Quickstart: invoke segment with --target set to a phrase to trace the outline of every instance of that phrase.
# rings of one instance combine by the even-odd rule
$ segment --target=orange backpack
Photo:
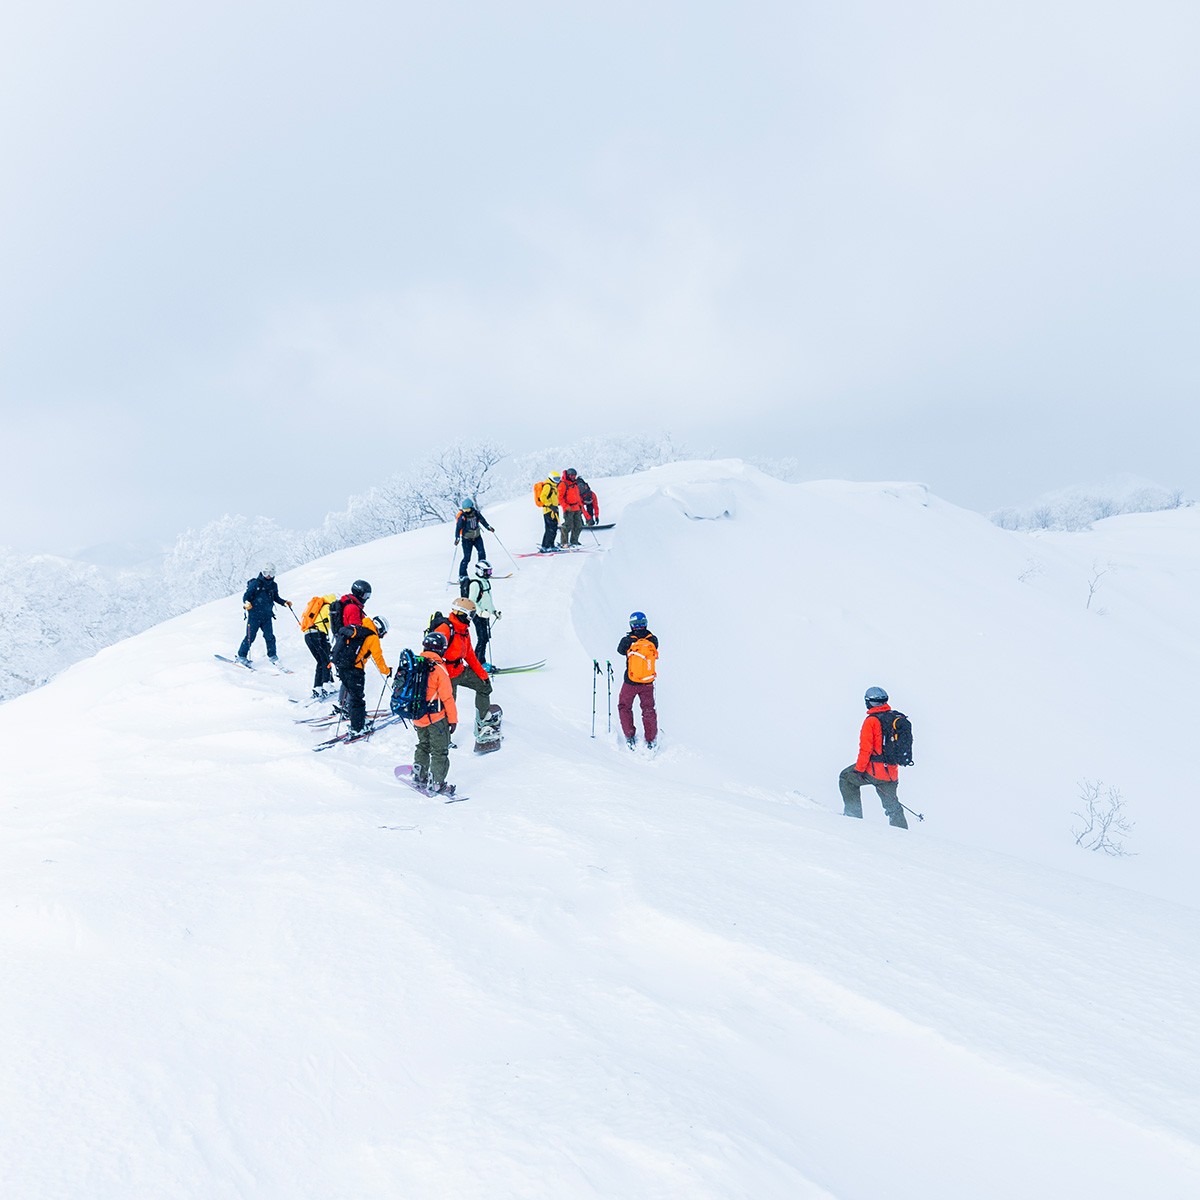
[[[630,682],[639,684],[652,683],[656,680],[656,664],[659,652],[654,643],[648,638],[639,638],[630,644],[627,654],[627,669]]]
[[[322,610],[328,602],[324,596],[314,596],[301,617],[300,626],[302,632],[306,632],[313,628],[320,615]]]

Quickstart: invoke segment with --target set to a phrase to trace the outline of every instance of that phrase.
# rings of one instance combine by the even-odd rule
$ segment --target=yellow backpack
[[[630,644],[627,654],[627,670],[630,681],[634,683],[653,683],[656,678],[656,665],[659,652],[654,643],[648,638],[639,638]]]

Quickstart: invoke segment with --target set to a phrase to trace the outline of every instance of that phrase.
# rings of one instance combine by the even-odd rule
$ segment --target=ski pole
[[[504,552],[509,558],[515,570],[519,571],[520,568],[506,546],[493,528],[492,533],[495,538],[496,542],[500,545]]]
[[[924,822],[924,815],[916,812],[897,800],[900,805],[900,807],[915,817],[916,817],[919,822]]]
[[[606,659],[608,691],[608,719],[607,730],[610,735],[612,731],[612,706],[611,702],[612,698],[613,669],[611,661]]]
[[[392,674],[389,671],[389,674],[384,676],[379,701],[377,702],[376,709],[377,714],[381,709],[382,710],[384,695]]]
[[[289,612],[292,614],[298,625],[302,627],[302,624],[291,605],[287,605]]]
[[[457,542],[452,549],[451,562],[447,572],[451,575],[451,582],[453,582],[454,566],[455,559],[458,557],[459,551]]]
[[[595,738],[596,701],[597,703],[597,677],[601,674],[598,660],[594,658],[593,663],[594,668],[593,677],[592,716],[591,737]]]

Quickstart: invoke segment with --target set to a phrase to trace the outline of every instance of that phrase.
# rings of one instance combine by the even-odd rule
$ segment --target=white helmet
[[[493,569],[490,564],[485,559],[480,559],[475,562],[474,567],[474,573],[477,578],[482,579],[490,578]]]
[[[269,563],[264,563],[261,569],[261,574],[272,579],[275,575],[276,569],[275,564],[268,562]]]
[[[456,612],[465,617],[474,614],[476,610],[476,606],[474,602],[468,598],[456,598],[452,603],[450,607],[452,613]]]

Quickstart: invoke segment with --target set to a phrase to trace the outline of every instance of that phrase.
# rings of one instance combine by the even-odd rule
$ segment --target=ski
[[[513,572],[502,574],[494,573],[487,578],[491,579],[507,579],[513,577]],[[447,586],[456,586],[460,585],[465,581],[456,578],[447,581]]]
[[[447,804],[459,802],[469,799],[469,797],[456,792],[448,793],[431,793],[415,781],[413,777],[413,764],[400,764],[395,767],[394,772],[395,777],[422,795],[432,798],[438,796]]]
[[[336,723],[340,718],[345,720],[345,715],[336,711],[316,717],[294,719],[294,723],[316,727]],[[367,719],[372,720],[390,716],[390,709],[379,709],[373,712],[368,712]]]
[[[615,522],[591,525],[585,525],[584,532],[591,531],[602,531],[614,528]]]
[[[234,665],[241,666],[249,670],[254,670],[253,666],[249,661],[245,661],[235,658],[230,658],[226,656],[218,654],[214,654],[214,658],[220,661]]]
[[[489,675],[499,675],[528,672],[538,670],[546,666],[547,660],[543,659],[532,663],[513,666],[499,667],[491,666],[489,669]]]
[[[319,743],[311,748],[315,752],[320,752],[340,744],[354,744],[368,740],[379,730],[400,721],[398,716],[377,722],[361,733],[356,735],[350,732]]]
[[[552,550],[543,551],[539,550],[531,552],[519,552],[513,557],[520,558],[547,558],[562,554],[595,554],[608,552],[604,547],[586,547],[578,546],[563,548],[556,547]]]

